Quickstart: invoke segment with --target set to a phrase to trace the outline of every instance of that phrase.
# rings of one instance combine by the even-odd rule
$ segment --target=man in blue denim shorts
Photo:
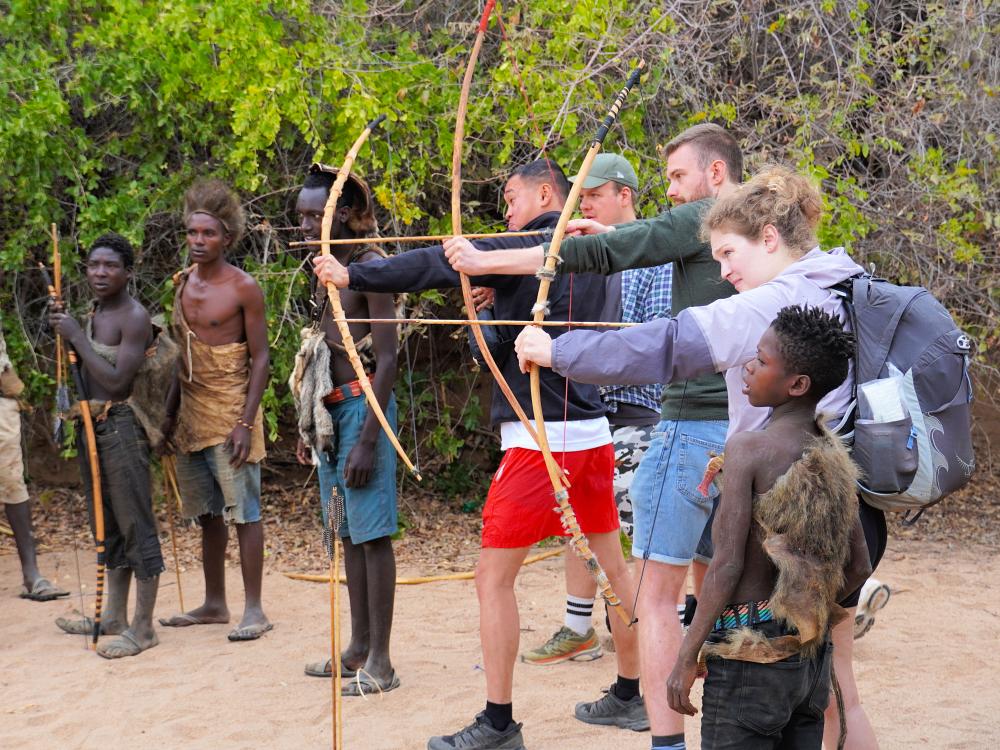
[[[324,525],[328,525],[327,504],[334,493],[344,500],[345,519],[338,532],[343,540],[351,619],[351,639],[341,656],[341,675],[353,678],[343,684],[342,693],[354,696],[391,690],[401,684],[391,663],[389,646],[393,617],[396,569],[391,537],[397,530],[396,454],[364,396],[329,307],[326,288],[314,286],[314,325],[302,332],[303,341],[290,384],[297,405],[299,435],[296,454],[302,464],[317,462]],[[344,265],[384,255],[364,239],[375,234],[376,225],[369,188],[362,178],[351,173],[338,203],[330,233],[332,239],[357,238],[359,243],[333,246],[333,253]],[[396,422],[396,406],[393,391],[397,370],[397,325],[350,323],[360,360],[371,380],[374,393],[394,430]],[[312,167],[297,200],[296,210],[305,240],[319,240],[325,205],[338,170],[318,164]],[[341,299],[347,318],[397,318],[393,294],[341,290]],[[333,664],[329,659],[306,665],[306,675],[330,678]]]
[[[230,622],[225,590],[225,557],[229,522],[236,525],[246,600],[241,622],[228,635],[229,641],[253,641],[273,628],[261,606],[264,542],[260,511],[260,462],[265,456],[261,400],[268,376],[269,356],[263,293],[253,277],[226,261],[225,252],[238,244],[245,227],[244,214],[236,196],[222,182],[212,180],[195,183],[185,194],[184,215],[190,259],[195,266],[174,276],[173,333],[182,353],[179,371],[168,397],[164,436],[172,436],[177,448],[177,475],[185,517],[197,518],[202,528],[205,602],[196,609],[160,621],[163,626],[176,627]]]
[[[641,561],[635,575],[639,581],[636,614],[638,621],[643,694],[652,732],[652,749],[684,748],[683,718],[669,708],[664,686],[682,639],[675,607],[692,560],[707,563],[712,553],[707,525],[718,493],[713,486],[706,497],[697,489],[712,453],[722,453],[728,424],[728,401],[723,376],[715,374],[664,387],[660,422],[653,431],[653,440],[642,458],[629,491],[634,521],[632,556]],[[673,261],[671,308],[674,316],[687,307],[706,304],[736,292],[729,283],[720,280],[719,264],[712,258],[710,246],[698,237],[698,224],[679,221],[670,225],[667,237],[658,237],[656,250],[627,233],[630,227],[643,225],[641,221],[604,233],[605,226],[578,227],[588,234],[595,231],[612,254],[629,249]],[[734,137],[716,125],[703,125],[687,129],[666,145],[668,196],[676,205],[700,202],[709,206],[715,197],[737,187],[742,176],[742,155]],[[597,237],[575,238],[586,242]]]

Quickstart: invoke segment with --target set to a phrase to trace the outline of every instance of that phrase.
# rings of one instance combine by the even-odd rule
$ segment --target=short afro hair
[[[108,232],[97,238],[90,246],[87,252],[87,259],[96,249],[103,248],[107,248],[119,255],[123,266],[127,270],[132,270],[134,266],[135,255],[132,244],[123,236],[117,233],[112,232]]]
[[[817,307],[792,305],[781,309],[771,326],[775,333],[786,372],[790,374],[801,374],[809,376],[811,385],[808,395],[818,401],[845,381],[849,371],[849,363],[855,352],[855,338],[853,334],[844,330],[841,320]]]
[[[235,193],[222,181],[215,179],[197,180],[184,194],[184,220],[186,224],[192,214],[201,213],[211,216],[220,222],[231,238],[230,247],[235,247],[243,237],[246,221],[244,211]]]

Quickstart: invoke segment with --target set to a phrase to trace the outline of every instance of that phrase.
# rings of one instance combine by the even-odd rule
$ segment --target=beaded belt
[[[763,600],[727,605],[713,627],[716,631],[746,627],[752,627],[761,623],[771,621],[775,619],[769,600]]]
[[[360,380],[355,380],[336,387],[323,398],[323,403],[328,405],[337,403],[350,398],[362,395],[363,391]]]

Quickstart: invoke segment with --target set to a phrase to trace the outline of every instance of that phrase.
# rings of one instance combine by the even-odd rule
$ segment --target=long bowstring
[[[516,77],[519,91],[524,102],[531,126],[539,146],[539,157],[545,159],[550,176],[551,186],[554,191],[560,183],[556,178],[550,157],[547,152],[547,139],[543,134],[534,111],[515,52],[514,46],[508,34],[498,6],[494,10],[502,40],[506,46],[510,62]],[[565,376],[564,381],[564,400],[563,411],[561,468],[566,474],[566,448],[568,437],[568,395],[570,380]],[[569,274],[569,308],[567,314],[567,323],[572,323],[573,287],[573,274]],[[571,330],[571,326],[567,326],[567,331]]]
[[[407,376],[410,418],[415,466],[420,467],[419,444],[416,422],[416,406],[413,383],[414,375],[409,346],[409,335],[408,331],[403,331],[402,336],[407,369]],[[393,164],[393,148],[391,140],[391,128],[387,126],[383,129],[387,145],[387,174],[391,193],[393,197],[393,204],[389,211],[393,232],[396,237],[401,237],[395,210],[396,192]],[[396,245],[397,254],[403,252],[401,245],[397,240]]]

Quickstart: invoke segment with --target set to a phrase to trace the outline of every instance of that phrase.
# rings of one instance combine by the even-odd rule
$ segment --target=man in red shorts
[[[512,689],[514,666],[519,646],[519,618],[513,583],[531,546],[549,536],[564,534],[540,451],[496,387],[490,417],[499,428],[504,455],[493,480],[483,512],[482,549],[475,576],[480,609],[480,634],[487,685],[487,707],[467,726],[453,735],[432,737],[428,750],[516,750],[524,746],[520,723],[513,722]],[[619,541],[619,524],[612,483],[614,456],[609,426],[597,387],[568,382],[550,369],[541,369],[541,396],[549,443],[572,484],[569,498],[591,547],[623,603],[632,602],[632,586]],[[330,256],[313,260],[320,280],[360,291],[399,292],[459,286],[459,276],[448,263],[441,245],[408,251],[393,257],[343,266]],[[568,183],[561,169],[549,160],[541,159],[514,170],[503,189],[509,231],[553,229],[568,192]],[[587,274],[557,274],[550,290],[550,320],[598,320],[604,301],[604,278]],[[529,276],[494,275],[471,278],[472,284],[496,289],[494,308],[496,319],[521,320],[529,318],[537,295],[538,280]],[[642,707],[638,689],[639,668],[635,634],[616,617],[612,621],[619,677],[611,691],[628,704]],[[528,376],[520,372],[512,345],[521,327],[504,326],[490,349],[522,408],[531,408]],[[474,242],[481,251],[536,245],[535,237],[502,236]],[[457,237],[445,245],[467,241]],[[556,337],[565,329],[552,329]]]

